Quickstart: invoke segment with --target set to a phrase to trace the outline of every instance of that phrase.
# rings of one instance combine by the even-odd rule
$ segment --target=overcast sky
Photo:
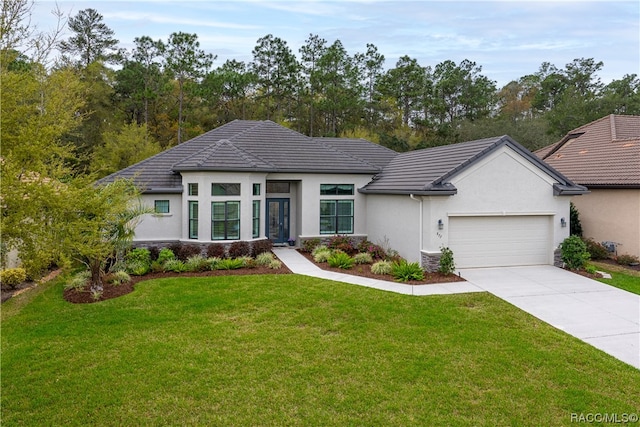
[[[58,1],[61,10],[73,16],[81,9],[93,8],[103,15],[105,23],[113,30],[122,47],[132,48],[134,38],[145,35],[165,41],[172,32],[196,33],[203,49],[218,56],[213,67],[221,66],[228,58],[249,62],[258,39],[270,33],[285,40],[296,55],[310,33],[319,35],[330,43],[339,38],[350,55],[366,51],[366,43],[373,43],[385,57],[385,69],[392,68],[400,56],[406,55],[416,59],[423,66],[434,66],[446,60],[458,63],[467,58],[482,67],[482,73],[501,87],[510,81],[537,72],[544,61],[562,68],[576,58],[592,58],[605,64],[599,75],[604,84],[628,74],[640,74],[640,1],[417,1],[327,1],[293,0],[269,1],[169,1],[139,0],[135,1]],[[52,27],[54,19],[49,12],[56,4],[52,1],[36,0],[33,21],[42,30]]]

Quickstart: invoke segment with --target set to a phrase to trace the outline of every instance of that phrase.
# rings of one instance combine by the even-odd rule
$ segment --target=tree
[[[363,63],[365,94],[367,117],[368,126],[374,126],[377,122],[376,114],[377,114],[376,102],[379,97],[377,89],[379,81],[381,77],[385,58],[383,54],[379,53],[377,47],[372,44],[367,44],[367,49],[366,53],[358,56],[359,60]]]
[[[250,103],[250,96],[256,81],[255,75],[249,71],[248,66],[243,62],[232,60],[227,60],[222,66],[206,75],[201,84],[201,94],[209,110],[207,116],[212,117],[218,115],[218,119],[214,119],[210,127],[216,127],[226,123],[235,119],[247,119],[249,116],[247,109]]]
[[[310,34],[304,45],[299,50],[301,57],[301,70],[303,74],[302,79],[302,98],[303,102],[308,108],[308,136],[314,136],[314,132],[316,117],[316,104],[317,102],[316,95],[319,91],[319,86],[317,66],[318,62],[325,52],[327,48],[325,39],[321,38],[317,35]],[[298,121],[302,118],[298,116]]]
[[[200,44],[196,34],[191,34],[180,32],[170,34],[164,53],[164,59],[167,70],[172,73],[178,84],[178,118],[177,141],[179,145],[182,141],[183,117],[185,101],[186,87],[190,82],[196,82],[205,75],[216,56],[206,53],[199,48]]]
[[[418,64],[417,60],[404,55],[397,62],[395,68],[389,70],[381,80],[379,91],[384,95],[394,100],[401,114],[402,123],[405,127],[415,123],[416,115],[421,112],[424,100],[423,96],[425,87],[425,69]]]
[[[119,41],[113,38],[114,32],[106,24],[102,22],[103,16],[94,9],[89,8],[79,11],[76,16],[69,19],[69,27],[74,34],[66,41],[62,41],[59,46],[60,50],[63,54],[68,54],[79,58],[77,64],[83,67],[87,67],[93,62],[97,61],[112,62],[118,59],[116,47]]]

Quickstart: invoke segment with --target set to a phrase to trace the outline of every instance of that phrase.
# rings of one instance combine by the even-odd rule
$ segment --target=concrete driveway
[[[523,267],[467,269],[460,270],[461,274],[466,280],[529,313],[543,321],[576,337],[635,367],[640,369],[640,295],[633,294],[552,266],[528,266]]]

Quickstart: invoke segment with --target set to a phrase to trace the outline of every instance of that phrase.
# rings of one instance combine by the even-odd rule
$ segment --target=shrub
[[[181,273],[187,271],[187,268],[185,264],[182,260],[178,259],[172,259],[165,262],[164,267],[165,271],[168,271],[176,273]]]
[[[586,245],[580,237],[576,236],[570,236],[563,241],[560,245],[562,260],[569,269],[576,270],[583,268],[585,264],[589,259],[589,254]]]
[[[574,235],[582,237],[583,233],[581,222],[579,216],[579,212],[573,203],[574,202],[570,202],[570,235]]]
[[[330,252],[330,249],[325,245],[318,245],[311,251],[311,255],[314,256],[319,252],[328,251]]]
[[[302,247],[302,251],[307,253],[311,253],[315,248],[321,244],[321,239],[319,238],[311,238],[303,241]]]
[[[593,240],[593,239],[588,238],[583,240],[586,245],[587,251],[589,253],[592,260],[598,260],[605,259],[609,258],[610,253],[602,244]]]
[[[357,253],[353,258],[355,264],[372,264],[373,262],[373,258],[371,254],[367,252],[360,252],[362,253]]]
[[[373,274],[382,275],[386,275],[391,273],[392,271],[392,266],[391,262],[384,260],[382,260],[375,263],[371,266],[371,271]]]
[[[207,248],[207,257],[210,258],[225,258],[226,256],[226,250],[224,245],[219,243],[211,243]]]
[[[330,267],[345,269],[349,269],[353,267],[354,263],[354,259],[344,252],[340,250],[336,250],[328,257],[327,261]]]
[[[247,268],[255,268],[256,264],[254,259],[248,256],[240,256],[242,257],[237,257],[236,259],[241,261],[242,263],[242,267]]]
[[[201,249],[198,245],[190,244],[185,244],[180,246],[178,251],[174,252],[177,258],[182,261],[185,262],[191,257],[198,255],[201,255]]]
[[[595,266],[589,264],[585,266],[585,271],[590,274],[596,274],[597,270]]]
[[[150,253],[151,260],[152,262],[158,259],[160,250],[158,247],[154,246],[150,247],[148,249]]]
[[[349,237],[345,236],[335,236],[330,239],[328,246],[330,249],[339,250],[349,254],[356,252],[356,248],[354,247],[353,243]]]
[[[156,260],[157,261],[153,261],[150,268],[151,272],[156,273],[164,272],[165,271],[164,266],[165,265],[157,260]]]
[[[196,256],[189,257],[184,264],[187,271],[192,272],[199,272],[204,271],[209,269],[209,264],[208,259],[201,255],[194,255]]]
[[[126,268],[126,272],[132,275],[138,276],[142,276],[148,273],[151,268],[151,264],[138,260],[127,262]]]
[[[228,258],[226,259],[222,259],[217,265],[217,269],[220,270],[228,270],[239,269],[243,267],[244,266],[244,262],[242,258]]]
[[[411,280],[424,280],[424,272],[421,266],[416,262],[410,263],[405,260],[401,260],[392,264],[392,274],[397,281],[404,282]]]
[[[273,259],[269,265],[269,268],[272,269],[280,269],[282,266],[282,262],[278,260],[274,259],[274,261]]]
[[[229,257],[234,258],[242,257],[251,255],[251,248],[248,242],[244,241],[237,241],[232,243],[229,247],[228,251]]]
[[[164,248],[160,250],[158,255],[157,260],[161,265],[165,263],[166,261],[170,260],[175,259],[175,255],[173,251],[168,248]]]
[[[218,265],[222,258],[218,257],[209,257],[208,259],[207,257],[208,267],[211,270],[216,270],[218,269]]]
[[[386,251],[379,245],[372,243],[368,242],[370,243],[360,251],[368,253],[375,259],[381,260],[386,258]]]
[[[623,255],[618,255],[616,258],[616,262],[621,265],[629,265],[634,264],[640,262],[639,258],[635,256],[627,254],[621,254]]]
[[[261,266],[269,266],[270,263],[275,260],[274,255],[270,252],[265,252],[260,254],[255,258],[256,265]]]
[[[315,262],[320,263],[327,262],[329,257],[332,255],[332,251],[326,247],[322,250],[314,251],[317,252],[313,256]]]
[[[111,276],[109,282],[115,285],[120,285],[127,282],[131,281],[131,277],[130,276],[127,272],[122,270],[119,270],[114,272],[109,276]]]
[[[267,253],[271,252],[273,245],[271,241],[267,239],[255,241],[251,243],[251,256],[255,258],[259,256],[260,254]]]
[[[453,274],[455,270],[455,265],[454,260],[453,253],[451,249],[443,246],[441,249],[441,256],[439,262],[438,272],[442,274]]]
[[[26,281],[27,277],[26,270],[23,268],[12,268],[0,271],[0,282],[3,286],[7,286],[11,289],[15,289],[17,286]]]
[[[64,285],[64,289],[80,290],[84,288],[87,284],[91,276],[89,271],[83,271],[76,274]]]
[[[140,262],[146,264],[150,266],[151,262],[151,254],[149,250],[145,248],[136,248],[129,251],[125,256],[125,260],[127,263],[132,262]]]

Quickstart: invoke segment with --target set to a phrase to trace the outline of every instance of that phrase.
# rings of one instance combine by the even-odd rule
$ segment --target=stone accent
[[[556,248],[554,251],[554,266],[557,267],[562,268],[564,267],[564,263],[562,260],[562,255],[561,250],[560,248]]]
[[[320,235],[322,236],[302,237],[296,241],[300,247],[304,247],[304,242],[310,240],[319,239],[321,245],[328,245],[333,237],[337,237],[334,235]],[[354,246],[356,246],[361,242],[367,240],[367,235],[346,235],[350,239]]]
[[[442,253],[440,252],[435,252],[431,253],[422,251],[421,254],[421,265],[424,270],[430,273],[437,272],[439,268],[439,264]]]

